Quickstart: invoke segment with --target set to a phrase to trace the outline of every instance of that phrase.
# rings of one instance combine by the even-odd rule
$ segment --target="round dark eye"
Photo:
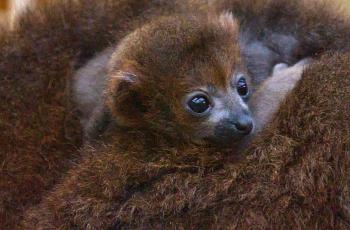
[[[197,95],[193,97],[188,101],[188,107],[194,112],[198,114],[201,114],[207,111],[210,107],[210,102],[207,96],[203,95]]]
[[[243,77],[242,77],[238,80],[237,85],[237,90],[239,94],[239,95],[244,96],[246,96],[247,95],[249,91],[248,89],[248,85],[245,78]]]

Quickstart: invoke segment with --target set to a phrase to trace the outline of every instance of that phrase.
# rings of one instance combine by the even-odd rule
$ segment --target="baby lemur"
[[[347,41],[349,40],[347,18],[326,2],[299,0],[249,0],[245,1],[237,0],[215,0],[212,5],[218,8],[218,12],[225,11],[232,11],[239,25],[238,37],[235,41],[239,44],[242,62],[246,68],[246,78],[249,78],[249,95],[269,76],[273,75],[273,67],[282,62],[292,66],[304,58],[315,57],[327,51],[337,51],[346,50],[349,46]],[[102,102],[104,80],[106,76],[108,57],[114,51],[110,49],[101,54],[78,72],[75,85],[75,96],[83,115],[82,121],[87,136],[94,137],[103,131],[109,123],[109,114]],[[277,107],[279,100],[283,100],[283,96],[288,90],[283,93],[275,94],[266,90],[260,89],[255,98],[265,98],[265,100],[253,99],[251,105],[252,109],[259,107],[259,111],[254,112],[255,116],[255,131],[259,130],[269,119]],[[277,89],[276,81],[272,80],[264,83],[265,86],[269,85],[270,89]],[[289,84],[292,88],[294,84],[281,83],[285,86]],[[277,104],[268,103],[275,99]],[[94,86],[102,84],[101,88]],[[284,80],[289,82],[292,78]],[[230,17],[229,12],[225,17]]]
[[[182,97],[179,104],[181,108],[178,112],[184,112],[191,116],[194,122],[198,122],[198,132],[193,134],[197,141],[208,138],[221,142],[226,142],[231,139],[240,139],[249,134],[254,129],[256,133],[269,121],[281,102],[289,91],[293,88],[300,77],[304,66],[307,62],[303,60],[285,73],[281,70],[287,68],[287,65],[277,65],[273,76],[264,83],[256,94],[251,103],[254,114],[254,119],[247,104],[252,91],[249,86],[250,78],[240,57],[239,47],[235,43],[236,49],[233,53],[222,50],[222,57],[217,57],[218,61],[210,60],[210,53],[204,55],[208,60],[199,57],[200,64],[194,63],[190,66],[186,66],[186,72],[177,72],[173,68],[171,74],[167,73],[168,81],[175,85],[178,81],[183,81],[183,88],[186,82],[180,77],[187,77],[192,76],[191,83],[184,89],[178,88],[186,93],[177,92]],[[133,69],[125,71],[120,66],[127,49],[131,49],[129,44],[134,40],[139,41],[135,38],[142,33],[138,31],[124,39],[116,50],[112,46],[98,55],[78,71],[74,79],[74,95],[82,116],[81,121],[88,139],[94,138],[103,132],[110,123],[115,121],[121,125],[126,123],[124,118],[118,112],[111,118],[111,108],[107,108],[105,101],[109,98],[105,93],[116,74],[131,84],[137,79],[137,75],[133,73]],[[225,68],[230,69],[223,72],[229,80],[220,80],[219,70],[196,70],[197,66],[205,68],[204,62],[211,61],[206,65],[211,65],[231,55],[233,59],[231,68],[227,62]],[[223,25],[238,32],[235,20],[231,14],[222,14],[220,20]],[[174,55],[167,46],[161,51],[170,58]],[[178,64],[180,69],[184,64],[179,59]],[[164,69],[157,77],[164,76]],[[142,59],[147,60],[147,52]],[[135,113],[143,113],[136,108]],[[163,86],[159,85],[160,91]],[[208,44],[209,49],[212,44]]]
[[[166,131],[171,132],[183,130],[183,134],[198,142],[208,139],[215,141],[224,142],[241,138],[250,133],[253,128],[253,119],[246,103],[250,93],[248,86],[249,79],[239,54],[239,46],[231,41],[228,45],[230,38],[237,37],[237,24],[231,16],[223,16],[216,21],[207,21],[203,26],[196,19],[188,18],[195,23],[196,27],[188,28],[190,24],[183,23],[179,24],[167,23],[175,31],[165,28],[159,28],[156,32],[152,25],[145,26],[125,38],[116,49],[110,48],[106,50],[91,61],[76,74],[74,88],[76,100],[82,111],[82,120],[87,136],[93,136],[108,123],[110,114],[118,126],[127,126],[144,123],[145,119],[150,127],[160,124]],[[202,30],[208,34],[191,34],[193,29]],[[167,33],[164,37],[157,36],[160,30]],[[134,90],[140,85],[145,85],[145,89]],[[183,38],[175,33],[179,30]],[[178,29],[181,25],[185,28]],[[148,113],[152,114],[149,118]]]

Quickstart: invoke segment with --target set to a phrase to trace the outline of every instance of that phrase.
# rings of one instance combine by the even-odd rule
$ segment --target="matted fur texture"
[[[88,0],[80,1],[68,0],[66,1],[56,1],[54,4],[24,15],[15,31],[2,31],[0,37],[0,163],[0,229],[11,229],[17,224],[25,208],[40,201],[42,193],[50,188],[70,165],[71,161],[79,155],[77,151],[81,143],[81,134],[79,122],[75,118],[70,93],[70,85],[71,77],[76,68],[97,52],[114,43],[133,28],[145,22],[151,15],[166,14],[182,7],[176,7],[175,1],[123,0],[114,1],[108,0]]]
[[[91,198],[86,206],[76,210],[76,227],[87,225],[87,221],[80,211],[89,211],[89,205],[94,205],[95,200],[102,199],[117,201],[118,206],[108,207],[108,201],[91,213],[91,223],[95,226],[154,228],[169,227],[182,227],[195,228],[202,226],[217,228],[248,228],[255,225],[264,228],[288,228],[292,226],[303,228],[350,229],[350,178],[350,138],[349,95],[350,87],[349,68],[350,54],[333,56],[326,56],[306,72],[301,83],[283,106],[271,125],[246,152],[247,160],[240,162],[223,161],[216,165],[216,158],[197,165],[188,165],[187,159],[176,162],[148,162],[138,158],[113,154],[113,148],[108,145],[100,148],[96,159],[96,149],[85,149],[86,159],[67,175],[65,180],[43,200],[41,205],[27,213],[27,226],[34,229],[36,224],[48,229],[63,219],[73,217],[68,215],[57,219],[52,211],[79,206],[79,197],[69,200],[79,180],[86,191],[80,195]],[[0,37],[0,130],[0,229],[13,229],[21,219],[23,210],[38,202],[45,191],[49,190],[71,165],[71,161],[79,157],[78,149],[81,142],[80,128],[71,109],[69,83],[74,67],[115,41],[135,26],[129,19],[137,17],[136,26],[149,15],[158,14],[156,9],[162,1],[119,0],[115,2],[107,0],[87,0],[82,4],[57,6],[49,12],[25,16],[16,32],[2,33]],[[106,208],[111,211],[103,218],[98,214]],[[166,7],[160,7],[163,14],[167,12]],[[190,153],[201,155],[199,149]],[[98,183],[92,185],[91,178]]]
[[[350,117],[348,112],[350,108],[350,71],[348,66],[350,54],[340,56],[324,57],[305,73],[303,79],[281,108],[271,125],[245,152],[246,159],[238,163],[225,158],[215,159],[213,151],[213,160],[197,163],[192,161],[204,154],[202,149],[189,149],[185,150],[165,149],[163,158],[150,161],[139,155],[141,143],[134,143],[135,149],[127,154],[114,154],[118,146],[127,144],[124,139],[111,145],[96,149],[90,148],[85,151],[86,159],[67,175],[66,180],[44,199],[41,205],[27,213],[24,229],[68,229],[72,228],[83,229],[135,228],[146,229],[176,228],[193,229],[201,227],[217,229],[237,228],[244,229],[254,226],[264,229],[287,229],[293,226],[299,229],[348,229],[350,217],[349,191],[350,143]]]
[[[234,228],[243,229],[255,226],[265,229],[273,228],[282,229],[291,227],[302,228],[349,229],[349,170],[350,162],[349,115],[350,101],[349,54],[338,54],[333,57],[327,55],[305,72],[303,79],[281,108],[273,122],[244,152],[245,159],[237,162],[234,151],[227,152],[187,143],[178,136],[174,125],[154,122],[155,127],[146,127],[120,130],[110,144],[97,147],[84,149],[85,159],[76,167],[68,173],[65,179],[50,193],[45,197],[40,205],[29,210],[26,214],[23,229],[70,229],[75,228],[79,229],[158,228],[198,228],[202,226],[216,229]],[[154,113],[155,118],[164,115],[164,121],[168,121],[168,115],[172,118],[170,109],[165,113]],[[159,68],[167,72],[161,64],[152,63],[151,67],[144,67],[145,72],[151,68]],[[142,84],[138,87],[151,92],[147,87],[157,87],[153,82],[149,82],[145,88]],[[169,133],[154,133],[158,125],[162,127],[156,131],[168,129]],[[168,27],[163,26],[159,36],[166,33]],[[163,94],[159,93],[158,101],[164,102]],[[342,33],[347,37],[347,31],[337,30],[338,35]],[[147,125],[151,123],[150,113],[148,115]],[[159,80],[158,84],[161,89],[164,82]],[[179,41],[184,37],[179,33]],[[174,48],[174,58],[178,54]],[[160,108],[156,104],[152,108]],[[334,51],[339,49],[328,48]],[[132,64],[134,59],[129,60]]]

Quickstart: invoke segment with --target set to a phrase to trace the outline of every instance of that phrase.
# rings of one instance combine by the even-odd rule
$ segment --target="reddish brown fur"
[[[165,77],[170,71],[162,67],[176,65],[175,73],[181,75],[181,66],[176,62],[180,57],[172,58],[167,55],[177,55],[183,44],[187,44],[184,40],[163,57],[154,55],[148,50],[155,46],[162,51],[172,41],[169,25],[165,26],[161,25],[156,44],[151,40],[142,44],[142,54],[146,53],[152,56],[139,55],[139,50],[121,55],[121,69],[135,73],[141,82],[127,89],[141,94],[149,108],[164,109],[160,111],[154,110],[148,111],[147,117],[139,117],[141,113],[137,113],[119,108],[113,112],[119,116],[138,116],[128,125],[135,128],[117,130],[111,145],[86,150],[87,158],[67,175],[66,179],[37,207],[28,212],[24,224],[24,228],[45,228],[49,229],[62,228],[99,229],[124,227],[129,228],[194,228],[205,225],[209,228],[247,228],[254,225],[264,228],[287,228],[292,225],[301,228],[345,229],[349,227],[348,199],[349,181],[348,176],[350,163],[349,148],[349,100],[350,81],[348,65],[350,54],[334,57],[325,57],[304,75],[302,82],[284,104],[271,125],[246,151],[246,159],[239,163],[231,157],[236,154],[183,142],[190,137],[180,135],[187,132],[187,127],[182,127],[180,131],[176,129],[180,123],[178,119],[168,120],[172,110],[158,106],[165,105],[163,96],[173,92],[181,92],[180,88],[172,89],[156,76]],[[116,95],[114,86],[111,92],[115,97],[110,104],[111,108],[118,102],[125,107],[133,108]],[[189,37],[193,30],[186,30],[187,25],[180,22],[181,27]],[[161,91],[159,98],[154,97],[154,88]],[[141,39],[153,37],[146,32]],[[185,36],[181,32],[177,32],[180,40]],[[153,61],[162,60],[161,64]],[[205,52],[204,46],[200,52]]]
[[[202,148],[180,148],[175,144],[169,148],[168,141],[161,138],[158,147],[164,146],[161,159],[152,155],[139,156],[140,146],[152,146],[156,143],[143,143],[145,139],[133,139],[130,143],[130,136],[116,141],[115,145],[86,150],[87,158],[67,175],[67,179],[45,198],[39,207],[29,212],[26,220],[27,228],[44,227],[48,228],[62,224],[61,220],[70,220],[72,216],[76,216],[76,224],[83,226],[90,224],[96,226],[109,225],[131,227],[185,227],[194,228],[201,226],[224,228],[232,227],[247,228],[255,224],[265,228],[309,227],[347,229],[350,221],[349,206],[349,123],[349,54],[332,58],[328,56],[306,73],[303,81],[284,105],[271,126],[247,152],[247,160],[239,164],[233,163],[222,153],[211,152],[211,156],[206,156]],[[121,36],[114,37],[114,32],[124,28],[125,13],[139,14],[138,8],[149,7],[136,0],[132,11],[106,7],[101,15],[93,4],[87,4],[82,8],[65,9],[66,20],[62,21],[61,13],[45,16],[37,27],[32,27],[33,18],[13,34],[0,36],[1,55],[0,62],[1,83],[0,94],[2,99],[0,128],[6,130],[0,134],[1,145],[0,154],[2,164],[0,177],[1,197],[0,210],[1,214],[0,227],[11,229],[21,216],[22,209],[38,201],[43,192],[48,189],[66,168],[68,159],[75,158],[80,135],[73,129],[79,125],[70,126],[71,118],[54,120],[58,115],[65,116],[70,107],[67,95],[61,93],[73,69],[71,65],[76,58],[76,53],[81,53],[81,59],[87,58]],[[129,148],[130,155],[116,155],[115,150]],[[85,16],[95,18],[97,26],[91,26]],[[45,97],[37,104],[32,104],[34,98]],[[16,127],[8,126],[14,121],[18,122]],[[81,12],[73,16],[71,10]],[[51,113],[43,113],[42,108]],[[44,133],[39,136],[32,133]],[[113,210],[106,215],[106,210]],[[55,63],[54,67],[47,63]]]
[[[77,158],[78,154],[77,150],[81,142],[80,127],[74,116],[70,99],[70,78],[76,67],[101,49],[115,42],[133,28],[145,22],[150,16],[174,11],[175,7],[175,2],[161,1],[119,0],[117,1],[85,0],[80,3],[73,3],[73,1],[64,1],[65,3],[56,3],[48,9],[39,9],[34,13],[28,13],[20,21],[19,27],[13,32],[3,31],[0,37],[0,131],[0,229],[11,229],[17,224],[25,208],[39,201],[43,192],[51,188],[64,171],[69,167],[71,160]]]
[[[160,158],[148,159],[139,155],[141,143],[134,141],[127,155],[115,153],[116,149],[125,144],[125,139],[100,149],[87,151],[91,155],[75,169],[68,174],[67,179],[52,192],[39,207],[28,213],[25,229],[31,228],[55,229],[59,227],[66,228],[72,227],[97,229],[110,227],[141,228],[196,228],[200,226],[220,229],[233,228],[244,229],[250,226],[258,226],[264,229],[297,227],[295,228],[349,229],[349,201],[350,134],[349,99],[350,83],[348,64],[350,60],[350,54],[334,57],[325,57],[305,74],[302,82],[284,104],[270,127],[245,151],[247,159],[238,164],[226,158],[219,159],[220,154],[212,152],[211,158],[205,157],[198,161],[205,154],[204,149],[164,149]]]
[[[236,28],[227,29],[227,31],[204,18],[187,17],[183,16],[174,18],[163,18],[153,21],[151,25],[143,27],[135,32],[125,45],[127,49],[117,52],[112,60],[114,67],[110,70],[113,82],[110,86],[109,106],[117,120],[124,119],[120,124],[128,126],[126,122],[130,121],[144,131],[149,131],[151,135],[162,135],[175,143],[177,139],[189,141],[196,138],[196,129],[202,125],[203,120],[189,115],[187,111],[183,109],[183,99],[186,94],[201,87],[205,87],[210,84],[215,86],[219,90],[225,90],[230,84],[235,67],[242,65],[239,55],[239,47],[231,41],[237,36]],[[126,82],[120,84],[120,80],[123,80],[123,72],[134,74],[136,83],[125,86]],[[142,112],[142,107],[147,112]]]
[[[331,57],[327,56],[305,73],[302,82],[284,104],[268,130],[245,152],[247,160],[239,164],[228,163],[219,171],[207,173],[191,173],[184,171],[165,175],[145,188],[121,205],[119,214],[122,223],[131,228],[141,227],[196,228],[203,225],[208,228],[223,229],[231,228],[248,229],[254,226],[264,229],[288,229],[292,227],[299,229],[346,229],[350,228],[349,197],[350,136],[349,96],[350,86],[349,69],[350,53],[342,56]]]
[[[43,203],[43,209],[29,215],[24,228],[81,228],[104,229],[118,224],[118,214],[115,213],[123,200],[130,198],[131,194],[150,180],[155,180],[163,174],[180,170],[196,171],[202,167],[213,167],[221,164],[219,159],[230,159],[225,156],[225,151],[218,152],[210,147],[198,145],[194,139],[201,119],[195,119],[183,109],[182,98],[194,87],[206,86],[211,83],[226,89],[231,83],[233,67],[241,65],[237,43],[232,42],[232,38],[237,37],[237,27],[233,24],[229,27],[216,18],[209,21],[201,17],[181,17],[161,18],[138,30],[121,42],[112,61],[110,88],[107,94],[108,105],[117,121],[117,126],[113,129],[112,145],[106,148],[99,148],[91,153],[100,153],[91,156],[70,173],[68,180]],[[133,81],[125,80],[124,73],[131,73],[135,75]],[[144,164],[154,165],[155,169],[142,168]],[[144,177],[139,177],[144,172]]]

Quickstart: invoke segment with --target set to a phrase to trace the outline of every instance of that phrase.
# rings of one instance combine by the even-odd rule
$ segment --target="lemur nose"
[[[237,129],[238,130],[243,133],[245,134],[249,134],[252,131],[253,127],[253,122],[250,116],[244,115],[245,116],[240,116],[234,124]]]

